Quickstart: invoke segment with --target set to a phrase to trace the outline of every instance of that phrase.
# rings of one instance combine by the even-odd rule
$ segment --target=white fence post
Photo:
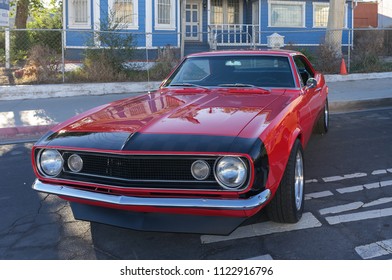
[[[10,69],[10,32],[9,28],[6,28],[5,31],[5,53],[6,69]]]
[[[65,33],[64,29],[62,30],[61,31],[61,43],[62,55],[61,53],[62,57],[62,82],[65,83]]]

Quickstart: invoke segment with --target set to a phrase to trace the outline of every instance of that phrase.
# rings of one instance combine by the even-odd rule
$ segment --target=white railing
[[[211,49],[216,49],[217,46],[255,46],[259,41],[259,25],[245,24],[212,24],[208,26],[209,30],[209,42]]]

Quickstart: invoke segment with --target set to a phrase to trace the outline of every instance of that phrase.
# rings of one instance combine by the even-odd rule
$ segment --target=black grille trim
[[[123,155],[70,151],[61,151],[65,163],[63,171],[57,178],[61,179],[82,182],[95,183],[97,184],[129,188],[168,189],[207,190],[224,190],[215,179],[213,171],[216,160],[221,156],[173,155]],[[199,181],[193,178],[190,169],[193,162],[200,159],[204,160],[210,165],[211,173],[205,180]],[[70,170],[67,165],[68,158],[75,153],[82,157],[84,163],[83,168],[80,173],[75,173]],[[249,172],[249,165],[248,160],[244,157],[240,157],[247,163]],[[241,189],[244,189],[249,183],[249,175],[248,180]]]

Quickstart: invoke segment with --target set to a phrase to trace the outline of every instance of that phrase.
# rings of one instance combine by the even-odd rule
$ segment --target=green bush
[[[61,3],[56,2],[52,2],[50,8],[44,8],[33,11],[32,16],[32,21],[28,22],[27,27],[28,29],[32,29],[29,34],[30,45],[34,45],[47,46],[52,49],[58,53],[61,53],[61,49],[62,43],[61,39],[62,19],[62,10]],[[47,31],[45,29],[51,29]]]
[[[352,72],[376,72],[383,71],[384,67],[382,60],[380,59],[383,54],[385,54],[384,43],[384,34],[382,30],[362,30],[358,31],[355,31],[354,38],[354,49],[352,53],[352,61],[351,68]]]
[[[317,59],[314,60],[314,63],[317,70],[323,73],[330,74],[335,74],[340,72],[341,57],[337,58],[336,55],[335,51],[331,48],[324,44],[321,44],[318,48],[316,54]]]
[[[83,69],[84,73],[83,78],[89,81],[103,82],[120,81],[124,81],[129,78],[129,74],[125,64],[132,58],[134,49],[134,38],[132,33],[121,31],[120,24],[113,22],[114,14],[110,14],[108,20],[101,22],[100,32],[95,32],[88,42],[88,47],[85,52],[85,57],[83,63]],[[95,42],[101,42],[98,47]]]

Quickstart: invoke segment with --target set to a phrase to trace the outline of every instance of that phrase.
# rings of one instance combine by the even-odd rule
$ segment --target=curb
[[[35,99],[48,98],[70,97],[79,96],[94,96],[114,94],[133,93],[147,92],[158,88],[161,82],[126,82],[124,83],[94,83],[72,84],[60,84],[38,85],[26,85],[4,86],[0,86],[0,101]]]
[[[374,79],[379,79],[392,78],[392,72],[382,72],[380,73],[368,73],[358,74],[338,75],[325,75],[326,82],[338,82],[353,81],[357,80]]]
[[[33,99],[66,97],[103,95],[114,94],[134,93],[147,92],[153,90],[158,89],[162,81],[153,81],[149,82],[136,82],[102,83],[63,84],[33,85],[0,86],[0,101]],[[360,80],[369,79],[379,79],[392,78],[392,72],[385,72],[381,73],[352,74],[344,75],[325,75],[326,82],[339,82]]]
[[[367,109],[371,109],[383,107],[388,107],[392,106],[392,97],[388,98],[370,99],[363,100],[349,101],[337,101],[329,102],[329,110],[334,113],[338,113],[345,112],[355,111]]]

